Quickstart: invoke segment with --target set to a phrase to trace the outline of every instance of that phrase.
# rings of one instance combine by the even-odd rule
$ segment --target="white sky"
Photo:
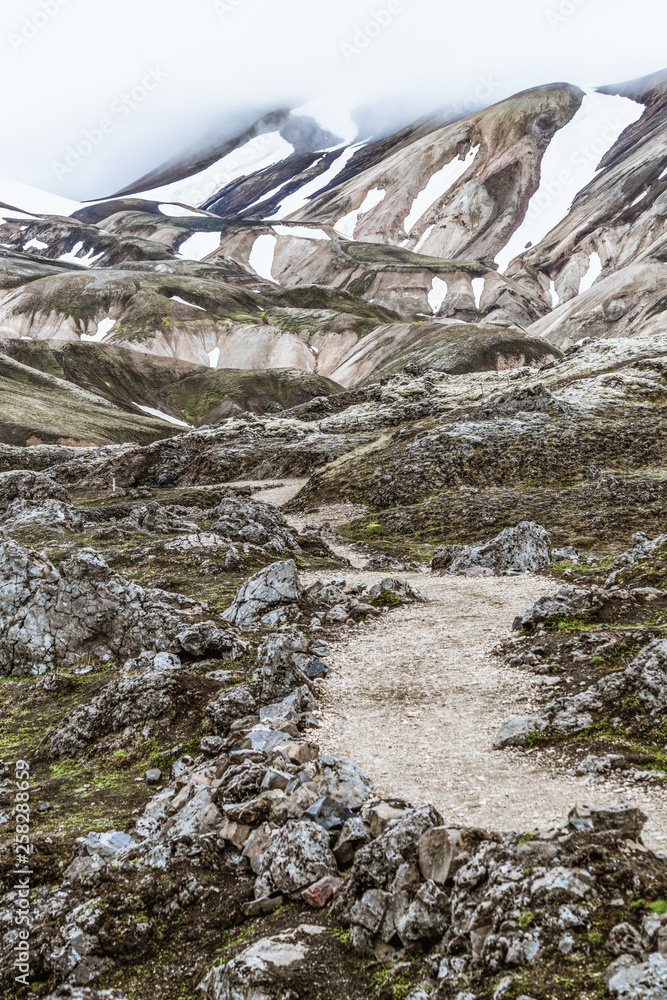
[[[565,80],[587,87],[635,78],[665,67],[666,0],[467,0],[193,0],[5,0],[0,6],[0,175],[79,199],[107,195],[212,133],[228,132],[233,122],[245,124],[255,115],[279,106],[309,104],[324,111],[331,127],[350,133],[350,110],[378,106],[383,124],[402,123],[441,106],[475,102],[475,92],[482,87],[482,106],[536,84]],[[98,144],[70,173],[55,170],[69,148],[104,119],[111,125]],[[134,108],[123,111],[124,94],[139,86],[150,68],[160,80]],[[375,12],[387,23],[373,27]]]

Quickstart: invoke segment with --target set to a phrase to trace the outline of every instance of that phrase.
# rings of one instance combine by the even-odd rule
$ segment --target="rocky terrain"
[[[0,736],[0,969],[3,997],[84,1000],[663,1000],[667,995],[667,331],[665,327],[665,73],[585,93],[566,83],[537,87],[459,120],[425,119],[393,135],[346,144],[311,120],[282,109],[223,146],[167,164],[109,199],[78,206],[17,185],[0,192]]]

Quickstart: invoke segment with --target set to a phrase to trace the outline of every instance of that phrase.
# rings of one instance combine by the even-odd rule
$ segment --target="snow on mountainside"
[[[455,121],[425,119],[379,140],[341,139],[301,110],[267,115],[241,134],[199,155],[169,163],[111,198],[84,205],[13,182],[0,183],[0,337],[34,341],[85,342],[90,351],[102,345],[218,370],[294,369],[350,384],[421,357],[433,365],[497,366],[501,354],[480,352],[479,343],[494,342],[493,330],[511,333],[510,364],[542,364],[581,337],[624,337],[665,331],[667,256],[667,71],[640,80],[585,92],[565,82],[533,88]],[[139,413],[165,412],[152,398],[141,398]],[[463,346],[452,355],[452,338]]]

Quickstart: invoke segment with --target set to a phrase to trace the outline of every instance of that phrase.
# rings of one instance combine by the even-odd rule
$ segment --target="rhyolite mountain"
[[[667,70],[639,80],[588,91],[563,82],[533,88],[453,122],[434,115],[390,135],[346,144],[311,118],[283,110],[265,116],[241,134],[207,151],[166,164],[109,198],[83,205],[49,197],[16,184],[0,191],[0,335],[7,358],[2,376],[6,384],[33,381],[46,417],[53,394],[53,421],[34,416],[17,422],[9,404],[0,403],[6,440],[142,441],[168,429],[159,415],[197,427],[243,409],[298,405],[306,399],[402,371],[408,364],[454,373],[546,365],[580,339],[624,337],[664,332],[667,261]],[[87,417],[65,427],[56,395],[73,411],[90,403],[72,395],[72,385],[103,398],[104,421]],[[165,385],[186,381],[188,392],[167,391]],[[54,365],[36,346],[48,340]],[[69,385],[25,373],[16,363]],[[112,363],[117,375],[106,380],[102,370]],[[192,404],[201,391],[207,402]]]

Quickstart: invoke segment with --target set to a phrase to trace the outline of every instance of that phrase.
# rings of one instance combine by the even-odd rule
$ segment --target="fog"
[[[0,11],[0,80],[2,87],[0,175],[81,200],[110,194],[169,159],[232,135],[262,114],[280,107],[303,108],[344,139],[352,139],[358,130],[385,132],[441,107],[460,115],[534,85],[563,80],[587,87],[635,78],[664,68],[665,0],[506,0],[477,0],[476,4],[438,0],[220,0],[6,0]],[[92,151],[78,163],[66,153],[88,134]]]

